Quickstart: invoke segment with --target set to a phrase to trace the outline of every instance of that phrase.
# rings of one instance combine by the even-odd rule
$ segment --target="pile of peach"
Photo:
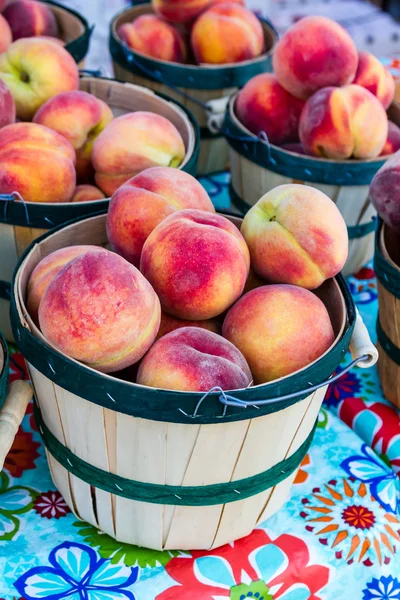
[[[27,310],[49,343],[65,354],[97,370],[146,386],[184,391],[207,391],[216,386],[226,390],[261,384],[293,373],[319,358],[333,344],[335,336],[327,309],[314,290],[340,271],[347,258],[348,242],[346,225],[336,206],[325,194],[311,187],[293,184],[277,187],[263,196],[244,218],[240,230],[227,218],[217,214],[204,188],[191,176],[182,171],[165,167],[152,167],[135,176],[118,189],[112,196],[106,222],[109,247],[105,248],[90,246],[71,246],[54,252],[40,262],[31,275],[27,290]]]
[[[400,149],[400,127],[389,121],[386,112],[394,97],[394,79],[377,58],[366,52],[358,53],[352,39],[338,23],[323,17],[304,17],[285,33],[276,46],[273,57],[274,74],[262,74],[251,79],[239,94],[235,106],[236,115],[246,128],[257,135],[263,132],[271,143],[297,153],[337,160],[374,158],[381,155],[388,155]]]
[[[236,63],[258,57],[264,50],[264,37],[261,23],[254,14],[245,8],[243,0],[152,0],[154,14],[146,14],[135,18],[132,22],[121,25],[117,31],[118,36],[131,49],[147,56],[160,60],[180,63],[219,64]]]

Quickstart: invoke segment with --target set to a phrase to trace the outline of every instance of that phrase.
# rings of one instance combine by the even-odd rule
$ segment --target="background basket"
[[[46,0],[42,3],[49,5],[49,6],[56,18],[59,28],[61,38],[65,43],[65,48],[72,56],[77,64],[82,68],[89,48],[90,38],[93,31],[93,27],[89,27],[87,20],[78,12],[51,0]]]
[[[248,534],[259,523],[278,510],[286,500],[297,469],[311,442],[316,421],[326,388],[327,380],[339,364],[350,345],[354,354],[364,360],[363,367],[373,363],[375,350],[371,345],[365,327],[356,318],[355,307],[344,280],[340,277],[328,281],[317,291],[330,313],[336,337],[334,344],[321,358],[295,374],[267,384],[233,392],[229,396],[212,391],[207,395],[151,389],[102,374],[67,357],[48,345],[28,315],[24,303],[26,287],[30,274],[41,259],[56,249],[80,243],[106,245],[105,215],[101,214],[74,222],[44,235],[24,253],[15,272],[13,287],[12,312],[13,330],[19,347],[26,359],[40,411],[38,418],[54,482],[75,514],[120,541],[157,549],[200,549],[216,547]],[[231,218],[238,226],[241,220]],[[244,409],[242,402],[251,403]]]
[[[18,258],[29,244],[47,230],[75,218],[96,212],[108,206],[109,199],[95,201],[71,203],[47,203],[17,202],[12,195],[0,197],[0,255],[2,259],[0,263],[0,327],[7,339],[12,340],[12,334],[9,321],[10,280]],[[157,113],[167,118],[177,127],[183,138],[186,149],[186,156],[180,168],[195,176],[199,145],[199,134],[197,124],[189,111],[178,103],[158,93],[135,85],[97,77],[83,77],[80,81],[80,89],[90,93],[104,101],[110,106],[116,116],[132,111],[145,110]]]
[[[305,183],[322,191],[336,203],[347,225],[350,243],[348,259],[343,270],[344,275],[354,274],[374,256],[374,233],[376,225],[376,212],[369,199],[369,185],[374,175],[389,156],[379,157],[375,159],[338,161],[314,158],[286,150],[258,138],[241,124],[234,113],[235,96],[230,102],[225,115],[224,130],[229,146],[232,178],[230,192],[232,202],[243,214],[256,203],[261,196],[278,185],[293,183]],[[394,102],[388,110],[389,119],[400,125],[400,105]]]
[[[377,334],[380,353],[378,364],[378,372],[385,397],[400,408],[400,266],[400,237],[380,221],[376,236],[374,267],[378,283],[379,311],[377,322]]]
[[[141,15],[153,12],[150,4],[141,4],[118,13],[111,22],[109,43],[116,77],[122,80],[136,83],[164,93],[180,101],[192,111],[200,126],[201,138],[201,145],[198,168],[198,175],[225,170],[228,164],[228,149],[224,137],[220,134],[211,133],[208,127],[209,114],[205,104],[210,101],[227,97],[254,76],[260,73],[272,71],[272,52],[277,39],[277,34],[270,23],[260,18],[264,31],[266,53],[256,59],[228,65],[185,65],[153,59],[131,50],[121,41],[116,32],[120,25],[129,22]],[[220,110],[225,110],[224,102]]]

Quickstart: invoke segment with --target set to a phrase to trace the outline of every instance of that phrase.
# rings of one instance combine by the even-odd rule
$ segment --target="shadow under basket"
[[[400,235],[395,233],[386,225],[379,221],[376,239],[374,266],[378,284],[379,312],[377,323],[377,333],[379,353],[378,372],[384,394],[387,399],[400,409]]]
[[[13,279],[12,316],[13,330],[20,350],[26,359],[38,406],[37,419],[46,448],[53,481],[76,516],[86,521],[120,541],[156,549],[207,549],[216,547],[249,534],[257,525],[276,512],[287,499],[297,470],[311,443],[319,411],[326,389],[327,380],[337,368],[349,347],[364,367],[374,362],[374,351],[364,325],[357,315],[351,295],[342,276],[329,280],[317,292],[329,312],[336,337],[330,349],[319,359],[295,374],[267,384],[229,392],[235,402],[251,402],[248,406],[225,406],[227,395],[212,391],[207,394],[179,392],[149,388],[98,372],[64,355],[48,344],[27,314],[25,302],[26,288],[31,273],[40,260],[57,249],[81,243],[104,246],[107,242],[105,226],[106,214],[100,214],[65,225],[44,235],[27,249],[20,261]],[[312,383],[322,386],[317,390],[309,390]],[[232,221],[239,227],[241,220],[231,216]],[[283,397],[294,392],[299,394],[295,397]]]
[[[60,33],[60,37],[65,43],[65,48],[72,56],[79,67],[83,68],[86,56],[89,49],[90,38],[93,31],[93,27],[89,27],[87,20],[78,12],[51,0],[46,0],[42,3],[49,6],[56,18]]]
[[[293,183],[310,185],[320,190],[335,202],[346,223],[349,237],[349,255],[343,270],[345,276],[356,273],[363,266],[372,259],[374,252],[374,234],[376,227],[376,212],[369,199],[369,185],[373,177],[389,156],[379,157],[375,159],[338,161],[313,157],[291,152],[262,140],[254,135],[240,123],[234,111],[236,96],[230,100],[225,114],[224,131],[229,147],[232,178],[230,188],[231,202],[243,215],[267,192],[280,185]],[[388,118],[400,126],[400,104],[394,102],[388,110]]]
[[[9,318],[10,281],[19,257],[29,244],[48,230],[76,218],[95,213],[108,207],[109,198],[97,201],[69,203],[43,203],[21,202],[12,196],[0,196],[0,255],[2,259],[0,263],[0,329],[8,340],[13,341]],[[183,139],[186,150],[185,158],[179,168],[195,176],[199,149],[199,135],[197,123],[189,111],[178,103],[160,94],[139,86],[110,79],[97,77],[81,77],[80,82],[80,89],[90,93],[108,104],[116,117],[129,112],[146,110],[162,115],[171,121],[178,129]]]
[[[136,83],[164,93],[180,101],[191,110],[200,126],[201,142],[198,170],[198,176],[225,170],[228,166],[228,149],[225,138],[219,133],[212,133],[208,127],[210,115],[204,103],[226,98],[239,88],[244,86],[250,78],[258,74],[272,71],[272,52],[278,38],[276,31],[268,21],[260,18],[264,32],[265,52],[257,58],[239,63],[222,65],[208,65],[182,64],[154,59],[132,50],[122,42],[117,33],[119,27],[144,14],[153,14],[151,4],[141,4],[124,10],[116,15],[110,25],[109,47],[113,60],[115,76],[119,79]],[[226,103],[223,102],[215,110],[223,112]]]

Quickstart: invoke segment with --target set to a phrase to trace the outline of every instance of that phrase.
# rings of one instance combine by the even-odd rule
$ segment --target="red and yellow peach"
[[[95,186],[88,184],[81,184],[76,187],[72,198],[70,202],[84,202],[100,200],[105,198],[104,193],[100,189]]]
[[[126,23],[119,27],[117,33],[123,42],[128,45],[131,49],[156,59],[181,63],[184,63],[186,59],[186,51],[185,44],[181,35],[175,27],[154,15],[141,15],[131,23]]]
[[[0,80],[0,128],[10,124],[14,123],[16,119],[16,111],[15,104],[14,100],[10,91],[3,81]]]
[[[387,139],[383,148],[380,154],[380,156],[393,154],[397,152],[400,148],[400,129],[394,122],[388,121],[388,132]]]
[[[369,194],[370,199],[380,216],[387,225],[397,233],[400,233],[400,150],[387,160],[375,175],[370,185]]]
[[[367,52],[360,52],[358,66],[356,74],[353,83],[364,87],[377,97],[380,101],[385,109],[389,107],[394,98],[395,88],[394,78],[379,60],[373,55]]]
[[[157,15],[174,23],[185,23],[194,19],[204,10],[210,6],[212,0],[152,0],[152,6]]]
[[[3,13],[11,28],[14,41],[20,38],[24,38],[36,36],[43,36],[58,37],[58,25],[55,16],[49,7],[44,3],[33,0],[14,0],[12,3],[8,4]]]
[[[5,18],[0,14],[0,54],[6,51],[12,42],[12,33],[9,25]]]

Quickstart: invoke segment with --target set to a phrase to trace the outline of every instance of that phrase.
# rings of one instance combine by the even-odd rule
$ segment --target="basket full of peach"
[[[270,23],[257,17],[245,7],[245,0],[178,0],[155,0],[150,3],[129,8],[116,15],[110,26],[110,50],[113,60],[116,77],[121,80],[134,82],[165,93],[182,102],[192,111],[200,126],[201,134],[201,145],[199,163],[199,175],[224,170],[228,163],[228,149],[223,135],[209,128],[210,113],[224,112],[225,102],[217,102],[241,87],[254,75],[271,70],[271,55],[278,36]]]
[[[216,213],[204,188],[188,173],[166,167],[153,167],[136,175],[114,193],[107,212],[77,220],[45,234],[25,251],[16,269],[12,289],[12,325],[17,344],[25,357],[36,393],[37,418],[47,449],[53,480],[74,512],[117,540],[157,549],[206,549],[216,547],[246,535],[285,502],[297,470],[309,446],[328,381],[350,347],[354,359],[348,366],[371,366],[378,358],[340,272],[347,255],[347,229],[336,205],[323,192],[304,185],[282,185],[264,194],[243,220]]]
[[[358,52],[351,38],[338,23],[323,17],[307,17],[300,20],[284,34],[276,46],[273,58],[274,73],[259,75],[250,80],[238,94],[232,98],[226,112],[224,130],[229,144],[232,175],[231,198],[244,213],[262,194],[278,185],[294,182],[305,183],[323,191],[336,203],[346,222],[350,241],[349,254],[344,273],[354,273],[372,258],[376,212],[368,197],[369,185],[374,175],[388,157],[400,147],[400,106],[394,102],[394,79],[376,57],[366,52]]]

